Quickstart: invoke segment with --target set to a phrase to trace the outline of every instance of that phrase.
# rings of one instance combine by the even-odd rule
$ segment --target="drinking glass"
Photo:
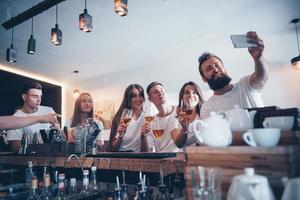
[[[132,110],[127,108],[124,108],[122,115],[122,122],[126,125],[131,121],[132,115]]]
[[[190,99],[186,100],[182,100],[182,111],[186,113],[187,117],[186,122],[187,132],[189,132],[189,117],[193,114],[192,101],[193,100]]]
[[[159,151],[160,147],[159,141],[163,134],[164,134],[164,130],[161,123],[160,119],[157,119],[153,121],[152,126],[152,133],[154,137],[154,143],[155,143],[154,145]]]
[[[154,120],[155,114],[154,108],[153,110],[150,104],[149,106],[144,108],[145,114],[144,118],[145,122],[146,123],[150,125],[151,125],[153,120]]]

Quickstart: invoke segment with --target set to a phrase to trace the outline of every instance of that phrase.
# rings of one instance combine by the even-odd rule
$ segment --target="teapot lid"
[[[255,171],[254,168],[245,168],[244,171],[245,175],[250,176],[254,176]]]

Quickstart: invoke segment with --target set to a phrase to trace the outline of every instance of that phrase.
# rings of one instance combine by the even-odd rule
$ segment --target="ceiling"
[[[112,74],[134,71],[142,72],[147,69],[152,68],[156,70],[163,69],[162,73],[168,74],[172,70],[182,68],[186,65],[195,68],[198,55],[206,50],[215,52],[228,62],[234,63],[244,59],[249,59],[249,54],[242,50],[234,50],[228,35],[235,34],[243,34],[250,30],[256,30],[263,39],[266,45],[266,51],[265,55],[274,68],[278,65],[289,63],[291,58],[298,55],[294,26],[290,23],[291,19],[300,17],[300,0],[212,0],[208,1],[198,0],[128,0],[128,16],[122,18],[113,12],[113,0],[87,0],[87,10],[93,17],[94,30],[90,33],[85,33],[78,30],[78,15],[83,12],[84,0],[67,0],[59,4],[59,25],[63,33],[63,39],[62,46],[55,46],[50,43],[50,29],[55,25],[55,11],[54,7],[42,13],[34,18],[34,35],[37,41],[37,52],[33,55],[26,54],[27,42],[30,35],[30,21],[26,21],[15,27],[14,45],[18,52],[18,62],[13,64],[7,63],[5,59],[6,50],[10,45],[11,31],[0,27],[0,64],[27,71],[34,72],[61,82],[74,82],[73,70],[80,70],[79,81],[103,78]],[[11,0],[11,15],[14,16],[37,4],[39,0]],[[7,20],[7,0],[0,0],[0,24]],[[162,67],[160,63],[170,63]]]

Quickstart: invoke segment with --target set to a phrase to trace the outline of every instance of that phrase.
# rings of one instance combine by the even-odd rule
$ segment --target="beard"
[[[224,87],[230,83],[231,82],[231,78],[226,74],[221,74],[223,75],[219,76],[214,75],[211,79],[207,80],[207,82],[210,88],[215,91],[216,90],[218,90]]]

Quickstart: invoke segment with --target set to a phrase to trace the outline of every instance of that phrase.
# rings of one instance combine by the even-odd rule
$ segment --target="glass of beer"
[[[152,133],[154,137],[154,144],[155,142],[154,146],[157,148],[156,151],[159,151],[160,147],[159,141],[163,134],[164,134],[164,130],[162,126],[162,124],[159,118],[157,118],[157,119],[153,121],[152,126]]]
[[[127,108],[124,108],[122,115],[122,119],[121,119],[124,124],[126,125],[131,121],[132,115],[132,110]]]
[[[188,131],[189,129],[189,118],[193,113],[192,100],[190,99],[186,99],[188,100],[182,100],[182,111],[186,113],[185,114],[187,115],[186,123],[185,121],[186,125]]]

